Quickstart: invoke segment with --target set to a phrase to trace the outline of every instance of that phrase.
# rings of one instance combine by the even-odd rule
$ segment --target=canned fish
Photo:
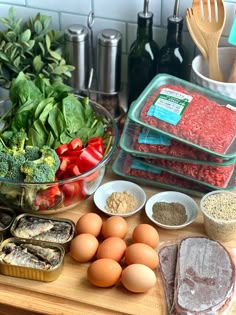
[[[27,239],[31,239],[49,242],[55,244],[60,244],[68,251],[70,243],[73,238],[75,234],[75,225],[73,221],[68,219],[54,218],[45,218],[45,216],[42,216],[31,214],[24,213],[26,214],[21,214],[16,217],[12,225],[10,230],[11,234],[15,237]]]
[[[62,271],[64,261],[65,249],[60,245],[40,241],[15,238],[9,238],[4,240],[0,247],[0,272],[5,275],[10,276],[34,280],[45,281],[47,282],[56,280]]]
[[[3,238],[7,236],[8,232],[10,232],[10,228],[16,216],[15,212],[14,210],[10,208],[0,207],[0,234]]]

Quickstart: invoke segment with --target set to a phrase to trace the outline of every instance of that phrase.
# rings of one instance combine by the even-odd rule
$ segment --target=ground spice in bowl
[[[105,209],[109,212],[115,214],[122,214],[130,212],[135,209],[138,205],[138,202],[134,195],[126,191],[122,192],[113,192],[106,200],[106,205]]]
[[[165,225],[176,226],[184,224],[187,220],[186,210],[184,206],[180,203],[176,202],[156,202],[153,206],[153,218],[160,223]]]

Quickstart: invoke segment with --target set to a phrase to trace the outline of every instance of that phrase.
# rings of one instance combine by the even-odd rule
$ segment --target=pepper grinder
[[[72,77],[70,78],[69,83],[76,91],[86,90],[88,85],[89,75],[89,58],[88,54],[89,48],[89,32],[86,26],[78,24],[70,25],[65,32],[65,51],[67,60],[69,64],[74,65],[75,69],[72,73]]]
[[[121,41],[122,37],[120,32],[114,29],[104,29],[98,34],[97,39],[97,82],[98,94],[97,101],[102,105],[115,117],[117,116],[117,112],[119,107],[119,94],[121,86]]]

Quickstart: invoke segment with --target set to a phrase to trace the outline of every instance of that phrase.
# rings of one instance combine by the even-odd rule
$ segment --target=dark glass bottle
[[[147,12],[147,8],[142,12],[138,12],[138,22],[137,37],[131,46],[128,57],[128,108],[135,99],[136,99],[148,84],[151,80],[157,73],[157,65],[158,61],[159,47],[153,39],[152,31],[153,19],[153,15],[151,12]]]
[[[183,21],[183,17],[172,16],[168,18],[168,27],[166,43],[160,50],[159,63],[159,73],[163,73],[170,74],[177,77],[188,80],[188,59],[186,51],[182,43],[182,35]]]

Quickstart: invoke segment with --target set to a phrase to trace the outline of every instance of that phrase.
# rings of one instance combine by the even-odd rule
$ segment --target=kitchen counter
[[[95,315],[107,315],[124,314],[139,315],[143,314],[154,315],[165,315],[165,299],[159,272],[157,271],[157,285],[144,294],[137,294],[129,292],[120,284],[110,288],[100,288],[92,286],[86,279],[87,263],[82,264],[75,261],[71,258],[69,254],[66,254],[63,271],[57,280],[49,283],[29,280],[0,275],[0,315],[33,315],[37,314],[58,315],[76,315],[80,314]],[[185,229],[172,231],[158,228],[161,242],[177,239],[182,236],[204,235],[203,218],[200,211],[197,220]],[[93,202],[93,198],[90,197],[72,210],[55,215],[61,217],[69,218],[76,222],[81,215],[88,212],[98,212],[105,220],[107,217],[97,210]],[[150,220],[147,218],[144,209],[136,215],[127,218],[129,230],[126,239],[128,242],[134,227],[140,222],[152,224]],[[162,190],[149,186],[143,186],[146,192],[148,198],[154,194]],[[108,168],[103,182],[118,179]],[[231,252],[236,250],[236,240],[224,244]],[[233,301],[229,314],[236,314],[236,303]],[[195,198],[199,205],[200,198]]]

